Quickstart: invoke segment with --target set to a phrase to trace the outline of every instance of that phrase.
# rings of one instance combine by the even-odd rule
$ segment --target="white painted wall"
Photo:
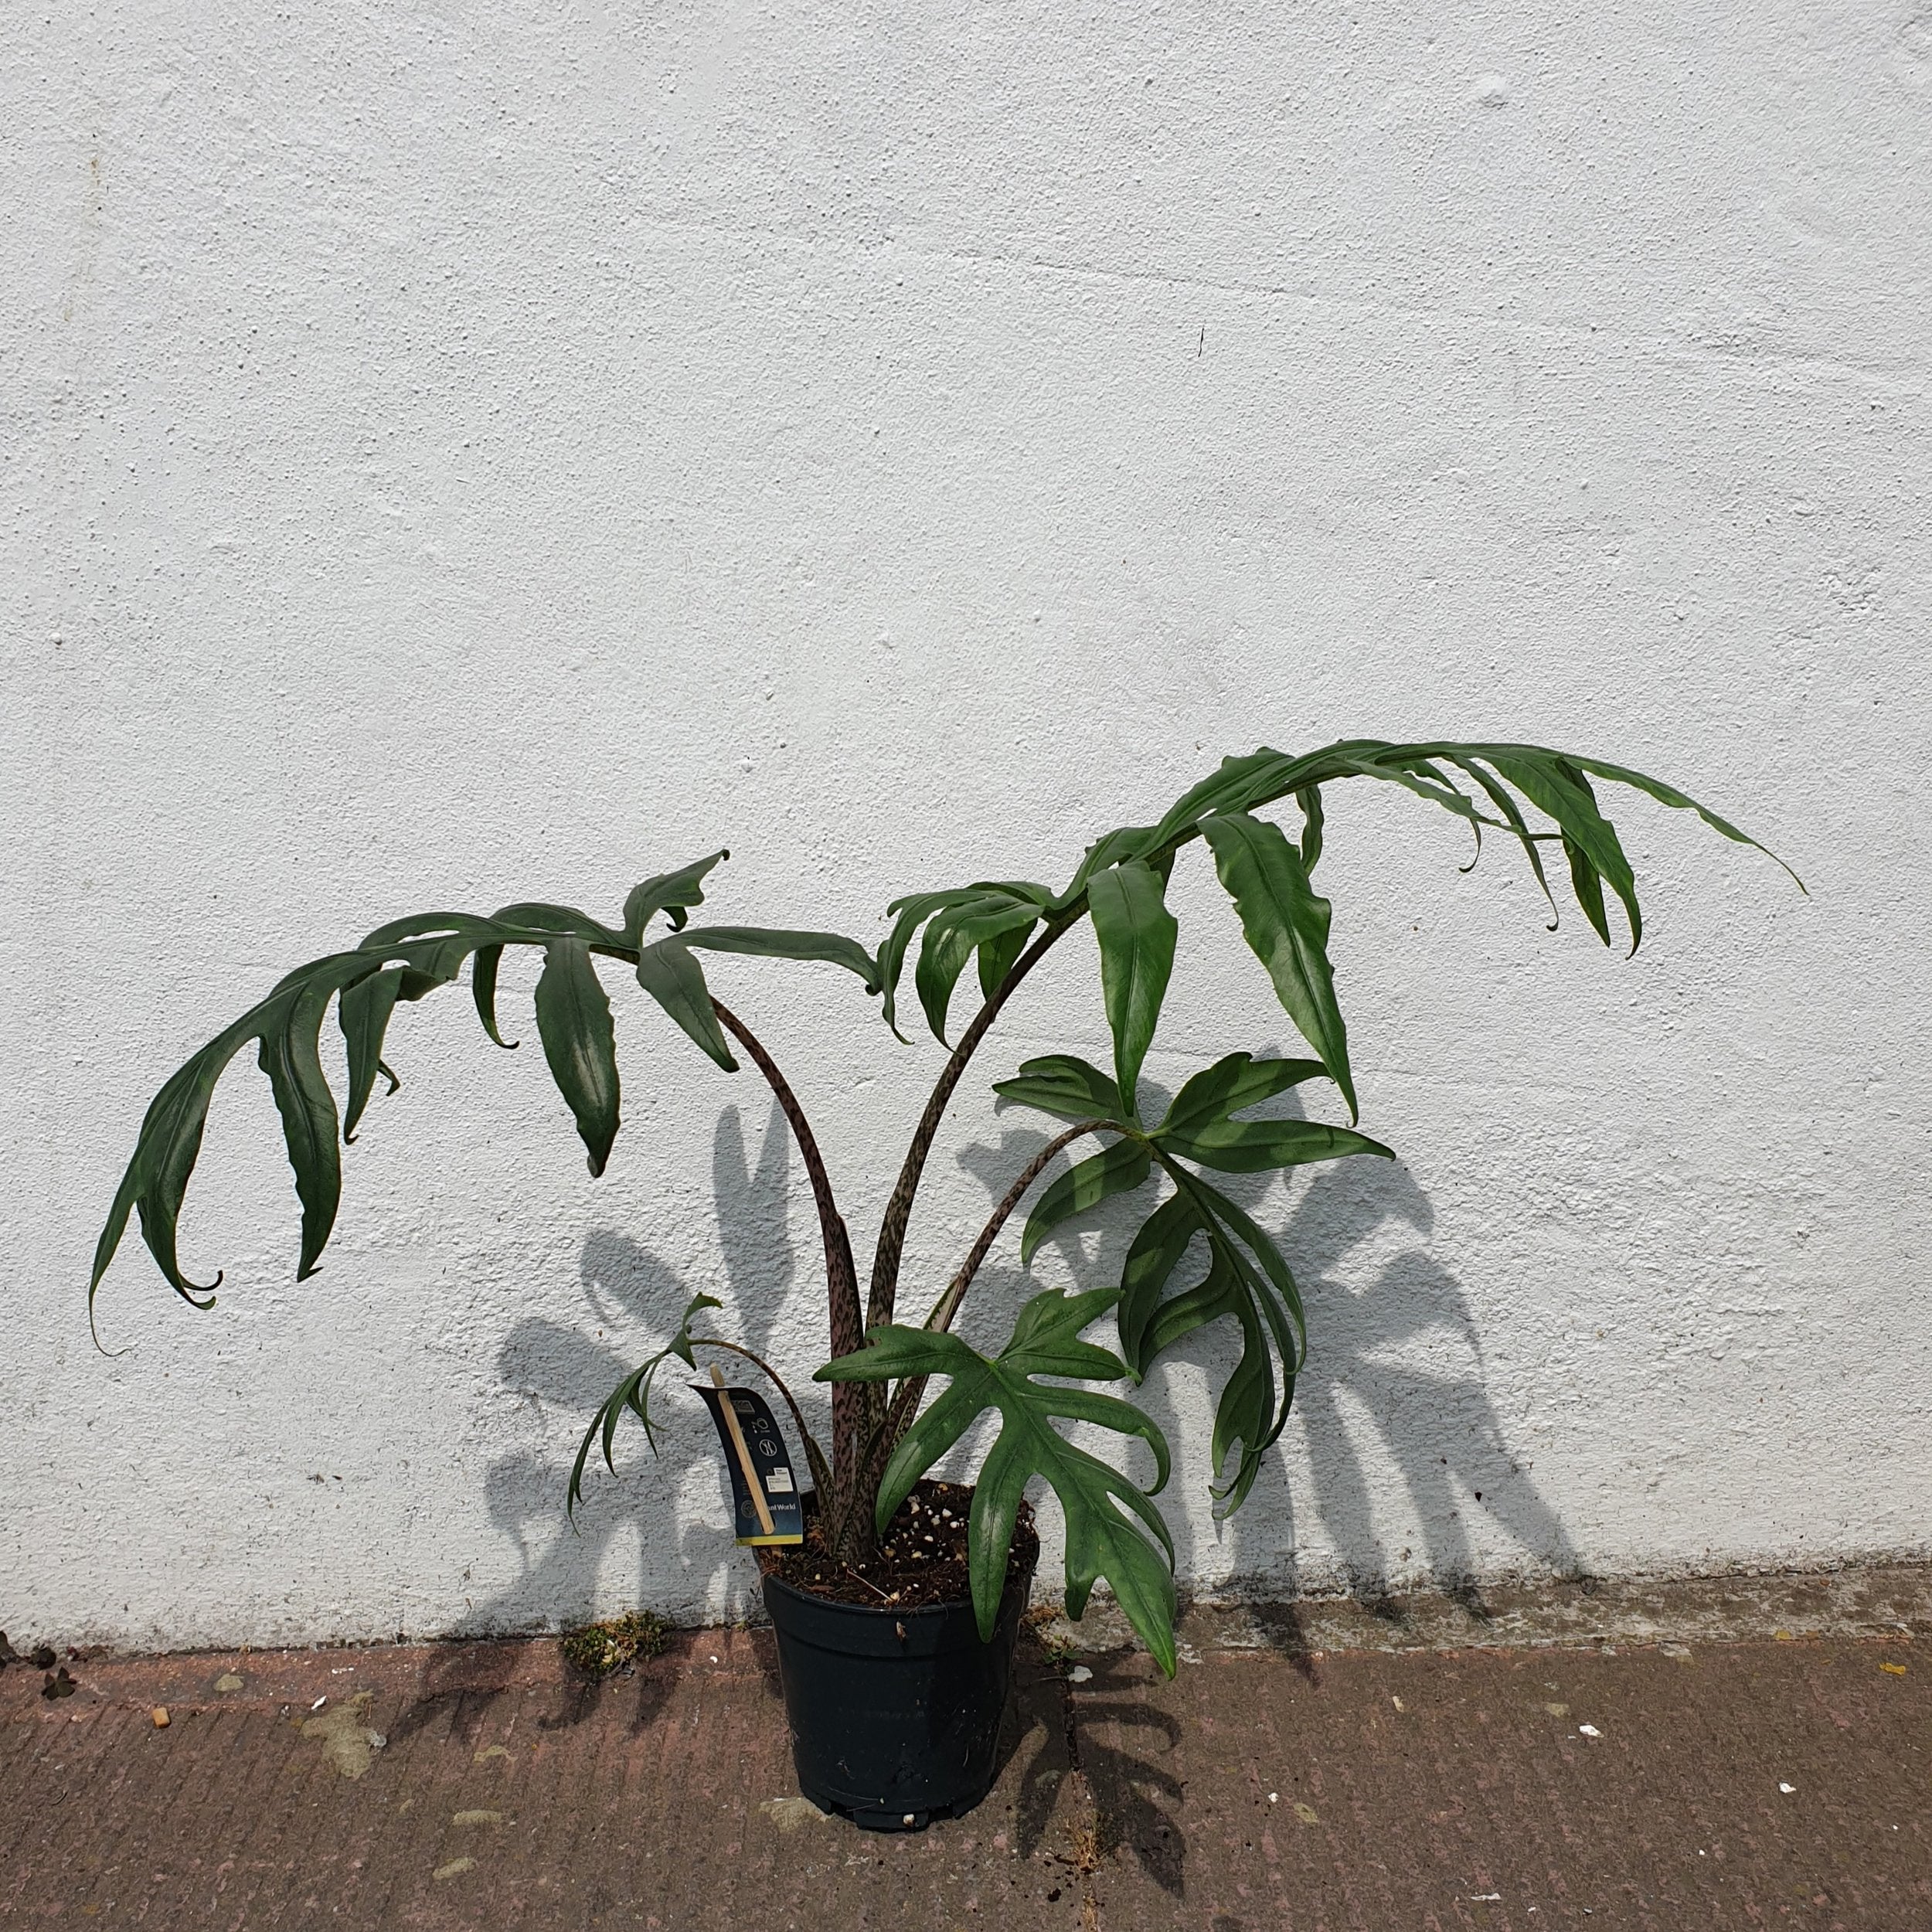
[[[1530,887],[1500,852],[1460,877],[1466,848],[1447,821],[1398,797],[1338,794],[1329,844],[1338,969],[1359,1056],[1366,1122],[1405,1157],[1269,1197],[1310,1287],[1317,1355],[1279,1463],[1234,1526],[1214,1532],[1199,1427],[1212,1349],[1167,1369],[1150,1400],[1193,1448],[1176,1481],[1182,1557],[1196,1583],[1271,1587],[1583,1565],[1604,1573],[1811,1563],[1932,1543],[1927,1424],[1927,954],[1932,18],[1905,0],[1692,6],[1130,5],[1086,9],[366,5],[285,11],[130,2],[15,12],[0,75],[4,307],[5,1364],[0,1364],[0,1621],[22,1631],[183,1645],[515,1628],[643,1600],[683,1614],[747,1600],[706,1422],[688,1403],[655,1468],[631,1442],[573,1537],[561,1514],[563,1472],[587,1410],[694,1288],[744,1298],[734,1332],[804,1371],[816,1359],[815,1234],[761,1089],[712,1073],[631,992],[619,1000],[628,1124],[594,1184],[531,1049],[501,1055],[457,993],[408,1012],[393,1036],[403,1089],[352,1151],[337,1242],[315,1281],[293,1284],[294,1206],[264,1084],[244,1058],[223,1090],[185,1226],[195,1266],[228,1270],[218,1308],[175,1302],[132,1244],[105,1286],[105,1359],[90,1347],[81,1291],[94,1231],[161,1077],[287,965],[430,905],[555,896],[611,909],[635,876],[723,843],[719,917],[876,932],[895,893],[989,872],[1060,879],[1097,831],[1158,808],[1224,753],[1352,735],[1515,735],[1624,757],[1708,795],[1783,852],[1811,887],[1808,901],[1771,866],[1658,811],[1622,812],[1648,886],[1653,935],[1634,961],[1544,930]],[[827,970],[719,967],[806,1090],[863,1237],[937,1060],[891,1046],[851,983]],[[1171,1086],[1203,1056],[1285,1039],[1285,1024],[1198,862],[1178,883],[1188,962],[1149,1073]],[[913,1277],[936,1282],[1032,1141],[975,1087],[915,1228]],[[1051,1043],[1103,1053],[1089,941],[1073,944],[1001,1031],[985,1077]],[[1117,1236],[1042,1257],[1046,1280],[1102,1279]],[[987,1314],[1024,1286],[1010,1253],[989,1276]]]

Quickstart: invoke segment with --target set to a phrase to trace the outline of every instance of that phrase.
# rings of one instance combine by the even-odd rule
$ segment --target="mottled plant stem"
[[[1060,1151],[1075,1140],[1112,1124],[1098,1119],[1077,1124],[1049,1141],[1018,1175],[979,1234],[960,1267],[929,1314],[923,1326],[930,1330],[948,1331],[977,1272],[1006,1223],[1028,1191]],[[893,1396],[883,1426],[869,1448],[864,1488],[873,1490],[886,1461],[910,1426],[927,1385],[927,1377],[917,1376],[902,1380]]]
[[[1008,998],[1049,948],[1084,910],[1083,903],[1078,910],[1070,908],[1052,917],[1038,939],[1017,960],[968,1026],[941,1073],[917,1127],[882,1221],[872,1273],[866,1316],[868,1328],[893,1321],[900,1268],[913,1204],[925,1165],[948,1103],[974,1053]]]
[[[721,1025],[740,1044],[770,1087],[792,1131],[811,1185],[821,1232],[828,1301],[828,1338],[832,1357],[850,1353],[862,1345],[864,1325],[849,1231],[838,1209],[822,1155],[796,1094],[762,1044],[730,1010],[713,998],[712,1006]],[[861,1447],[876,1434],[883,1394],[875,1385],[841,1383],[832,1386],[832,1493],[821,1499],[827,1512],[828,1534],[835,1551],[852,1562],[869,1554],[874,1538],[869,1502],[857,1505]]]

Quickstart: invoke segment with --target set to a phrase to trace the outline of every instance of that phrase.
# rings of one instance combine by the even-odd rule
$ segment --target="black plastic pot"
[[[774,1624],[799,1787],[821,1810],[846,1817],[863,1829],[921,1830],[933,1819],[964,1815],[985,1798],[995,1778],[999,1729],[1010,1686],[1018,1629],[1030,1594],[1033,1565],[1009,1577],[992,1641],[981,1642],[970,1601],[898,1611],[841,1602],[800,1590],[769,1573],[764,1577],[764,1603]]]

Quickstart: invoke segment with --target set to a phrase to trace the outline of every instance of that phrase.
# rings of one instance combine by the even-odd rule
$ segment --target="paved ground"
[[[999,1787],[978,1812],[915,1837],[861,1835],[794,1798],[767,1637],[758,1631],[699,1631],[631,1677],[587,1688],[543,1641],[70,1662],[76,1694],[45,1699],[41,1673],[16,1665],[0,1678],[0,1920],[178,1927],[721,1928],[1192,1927],[1203,1932],[1437,1932],[1582,1927],[1932,1929],[1932,1573],[1909,1571],[1773,1585],[1535,1597],[1485,1606],[1444,1602],[1196,1613],[1180,1676],[1165,1684],[1090,1617],[1082,1654],[1056,1654],[1077,1627],[1051,1628],[1026,1655]]]

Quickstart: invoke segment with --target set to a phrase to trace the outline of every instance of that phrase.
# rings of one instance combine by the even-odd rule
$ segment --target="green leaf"
[[[719,1308],[723,1304],[709,1294],[699,1294],[688,1302],[676,1332],[668,1344],[621,1381],[594,1415],[581,1440],[570,1479],[566,1497],[566,1515],[572,1515],[582,1495],[582,1479],[592,1444],[600,1437],[606,1467],[615,1475],[613,1449],[616,1428],[627,1409],[635,1415],[644,1427],[648,1442],[654,1454],[658,1452],[655,1424],[648,1406],[651,1384],[663,1362],[674,1357],[696,1369],[690,1325],[700,1310]]]
[[[1077,1338],[1116,1300],[1111,1290],[1068,1296],[1049,1291],[1024,1304],[1007,1346],[994,1359],[980,1355],[951,1332],[887,1325],[869,1331],[869,1346],[825,1366],[815,1378],[828,1382],[944,1376],[950,1386],[912,1424],[883,1472],[875,1515],[882,1532],[917,1481],[990,1408],[998,1412],[1000,1430],[978,1472],[969,1525],[969,1570],[979,1632],[990,1640],[1004,1592],[1006,1566],[1019,1502],[1031,1477],[1044,1476],[1060,1502],[1066,1520],[1066,1607],[1074,1618],[1082,1614],[1094,1583],[1104,1577],[1132,1626],[1168,1676],[1177,1668],[1172,1538],[1150,1498],[1165,1484],[1170,1461],[1164,1437],[1149,1417],[1119,1398],[1039,1383],[1036,1376],[1114,1379],[1124,1372],[1117,1356]],[[1089,1422],[1145,1442],[1156,1456],[1156,1480],[1145,1492],[1100,1459],[1067,1442],[1052,1424],[1056,1418]]]
[[[905,956],[920,927],[941,910],[983,896],[978,888],[964,887],[908,896],[893,901],[887,908],[888,915],[895,917],[895,922],[881,946],[878,957],[878,975],[883,996],[883,1016],[896,1032],[896,997]]]
[[[1073,1121],[1091,1118],[1118,1119],[1122,1112],[1117,1087],[1111,1078],[1082,1059],[1068,1054],[1052,1054],[1024,1061],[1015,1077],[994,1083],[993,1091],[1005,1099]]]
[[[323,978],[299,989],[287,1002],[284,1022],[264,1029],[258,1055],[260,1068],[267,1075],[281,1122],[301,1210],[301,1238],[297,1280],[304,1280],[313,1274],[333,1226],[341,1196],[341,1168],[335,1101],[323,1070],[319,1053],[319,1030],[335,986]]]
[[[345,989],[339,998],[338,1022],[345,1040],[349,1083],[342,1128],[344,1144],[353,1144],[355,1128],[371,1096],[378,1073],[383,1070],[382,1049],[386,1028],[396,1005],[403,976],[401,968],[389,968],[366,975]],[[390,1093],[397,1089],[392,1073]]]
[[[1286,1426],[1298,1373],[1306,1352],[1305,1316],[1297,1285],[1276,1243],[1240,1208],[1199,1176],[1168,1162],[1168,1171],[1199,1214],[1210,1246],[1210,1273],[1195,1294],[1200,1321],[1216,1317],[1215,1297],[1239,1298],[1233,1309],[1243,1334],[1243,1353],[1219,1406],[1210,1456],[1218,1472],[1237,1440],[1243,1451],[1233,1478],[1216,1489],[1218,1515],[1226,1516],[1241,1506],[1259,1473],[1262,1458]],[[1163,1305],[1154,1326],[1162,1347],[1170,1345],[1197,1324],[1185,1295]]]
[[[1161,842],[1154,827],[1129,826],[1117,828],[1103,835],[1087,849],[1083,861],[1070,885],[1049,903],[1049,910],[1060,910],[1071,905],[1084,894],[1090,879],[1096,874],[1128,860],[1146,858],[1157,849]]]
[[[1644,774],[1597,759],[1570,754],[1566,761],[1577,769],[1629,787],[1670,808],[1691,810],[1707,825],[1729,839],[1758,850],[1781,866],[1803,891],[1806,890],[1800,877],[1774,852],[1736,826],[1680,791]]]
[[[1311,785],[1298,789],[1295,796],[1304,813],[1304,828],[1300,846],[1300,855],[1304,872],[1311,872],[1324,848],[1325,811],[1318,786]]]
[[[134,1151],[97,1243],[90,1287],[90,1302],[124,1233],[131,1211],[138,1209],[143,1239],[158,1267],[178,1294],[198,1306],[209,1306],[222,1276],[205,1286],[190,1282],[179,1270],[175,1229],[185,1186],[198,1155],[210,1100],[218,1078],[243,1043],[254,1034],[252,1012],[197,1053],[165,1082],[147,1110]]]
[[[468,937],[473,944],[496,934],[496,922],[478,915],[445,912],[430,912],[399,919],[372,930],[362,940],[359,951],[392,951],[406,942],[444,937]]]
[[[1613,827],[1599,811],[1585,775],[1556,753],[1491,757],[1495,770],[1556,822],[1563,835],[1580,906],[1607,945],[1611,940],[1597,877],[1608,883],[1622,903],[1631,927],[1632,954],[1641,940],[1641,918],[1632,870]]]
[[[452,937],[419,940],[390,950],[400,952],[406,963],[399,988],[399,998],[412,1002],[420,1000],[439,987],[454,981],[478,942],[473,935],[460,934]]]
[[[736,1065],[714,1011],[702,971],[682,937],[661,939],[641,950],[636,969],[638,981],[673,1020],[725,1071],[736,1071]]]
[[[1362,1153],[1393,1158],[1393,1150],[1355,1131],[1321,1123],[1300,1121],[1228,1121],[1182,1131],[1160,1132],[1155,1138],[1166,1151],[1225,1172],[1260,1172]]]
[[[1160,1349],[1153,1341],[1156,1316],[1172,1277],[1192,1242],[1206,1227],[1202,1210],[1192,1195],[1183,1190],[1167,1199],[1150,1214],[1135,1235],[1124,1261],[1117,1321],[1127,1367],[1137,1382],[1143,1378]]]
[[[928,1023],[936,1038],[945,1043],[947,1019],[951,995],[966,963],[981,945],[1015,930],[1029,931],[1039,917],[1037,908],[1029,901],[988,891],[937,911],[926,927],[915,978],[916,987]]]
[[[1541,858],[1539,845],[1513,797],[1506,786],[1473,756],[1451,755],[1448,758],[1480,786],[1495,806],[1526,855],[1535,878],[1553,913],[1550,930],[1555,930],[1557,908]]]
[[[1116,1080],[1128,1117],[1138,1118],[1136,1097],[1139,1074],[1153,1037],[1173,965],[1179,926],[1164,904],[1163,881],[1151,866],[1136,859],[1100,872],[1088,884],[1089,908],[1100,953],[1104,1003],[1114,1043]]]
[[[1331,913],[1329,901],[1315,894],[1301,859],[1278,826],[1236,812],[1209,818],[1202,825],[1223,885],[1233,898],[1248,944],[1267,969],[1284,1009],[1317,1053],[1345,1097],[1353,1119],[1359,1112],[1348,1059],[1345,1029],[1335,998],[1327,948]]]
[[[481,946],[476,951],[472,967],[472,989],[474,1002],[480,1020],[488,1037],[500,1047],[513,1049],[519,1043],[509,1042],[502,1038],[495,1011],[495,997],[503,947],[499,944]]]
[[[1135,1137],[1117,1140],[1099,1154],[1079,1162],[1054,1180],[1041,1194],[1026,1225],[1020,1247],[1022,1266],[1029,1264],[1040,1243],[1055,1227],[1071,1216],[1087,1210],[1112,1195],[1131,1191],[1143,1184],[1149,1175],[1151,1157],[1145,1141]]]
[[[645,879],[634,887],[627,897],[622,916],[622,936],[626,946],[634,949],[641,947],[644,931],[652,917],[664,911],[672,931],[680,930],[686,923],[689,909],[703,902],[702,880],[716,864],[730,858],[729,850],[722,849],[684,866]]]
[[[540,935],[570,934],[584,940],[587,944],[617,948],[624,944],[622,934],[577,909],[546,902],[519,902],[499,908],[492,916],[492,924],[500,930],[507,928]]]
[[[1196,829],[1209,814],[1246,811],[1279,796],[1291,787],[1298,767],[1308,763],[1262,747],[1252,754],[1225,758],[1215,773],[1198,783],[1175,803],[1153,830],[1155,843],[1182,837]]]
[[[1018,961],[1032,935],[1035,922],[1016,923],[981,943],[977,949],[976,959],[982,998],[991,998]]]
[[[1175,1096],[1155,1134],[1157,1138],[1173,1132],[1186,1132],[1226,1121],[1230,1116],[1310,1079],[1326,1077],[1326,1070],[1320,1062],[1274,1058],[1255,1059],[1244,1051],[1229,1054],[1187,1080]]]
[[[560,1090],[570,1107],[588,1152],[589,1169],[594,1176],[603,1173],[619,1125],[619,1083],[610,1005],[582,937],[570,934],[554,938],[546,948],[546,962],[535,990],[536,1016],[546,1057]]]
[[[873,956],[855,940],[834,933],[737,927],[688,927],[680,937],[685,946],[739,954],[832,963],[859,975],[869,994],[878,992],[878,964]]]

